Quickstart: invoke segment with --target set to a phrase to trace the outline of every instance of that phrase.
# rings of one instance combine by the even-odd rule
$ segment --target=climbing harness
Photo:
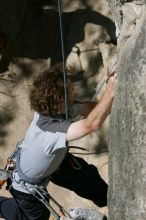
[[[31,194],[38,200],[42,203],[44,204],[44,205],[56,219],[57,220],[61,220],[63,216],[64,217],[69,217],[67,218],[71,219],[71,217],[69,213],[52,197],[47,191],[36,185],[33,186],[31,191],[29,191],[29,190],[25,184],[25,181],[24,183],[25,189]],[[61,214],[60,216],[55,210],[50,204],[50,200],[56,205],[59,210]]]
[[[57,220],[61,220],[62,217],[60,216],[50,204],[49,202],[50,200],[58,207],[60,212],[63,217],[67,217],[71,219],[70,215],[69,214],[54,198],[45,190],[40,186],[38,186],[38,184],[41,185],[41,183],[47,182],[51,179],[52,175],[46,178],[41,180],[37,180],[33,178],[29,178],[26,176],[25,176],[20,167],[20,162],[21,148],[20,146],[22,142],[21,142],[18,148],[17,153],[16,155],[15,153],[16,161],[16,168],[18,172],[21,181],[22,181],[24,188],[38,200],[45,206],[56,219]],[[31,184],[32,190],[29,190],[26,183],[30,183]]]

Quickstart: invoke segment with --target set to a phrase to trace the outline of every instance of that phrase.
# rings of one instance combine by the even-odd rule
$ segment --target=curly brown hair
[[[64,85],[63,74],[59,67],[54,66],[49,69],[47,69],[43,70],[40,74],[34,81],[33,86],[30,92],[30,104],[32,109],[37,112],[47,116],[48,115],[55,115],[59,112],[60,106],[61,104],[62,106],[62,97],[64,101]]]

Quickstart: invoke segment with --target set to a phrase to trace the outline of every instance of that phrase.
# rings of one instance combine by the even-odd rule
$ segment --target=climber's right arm
[[[100,127],[106,118],[109,113],[110,113],[114,96],[115,91],[116,79],[117,76],[115,75],[111,77],[110,77],[105,91],[101,99],[91,111],[85,119],[72,123],[69,128],[67,132],[67,141],[70,141],[78,139],[100,128]]]

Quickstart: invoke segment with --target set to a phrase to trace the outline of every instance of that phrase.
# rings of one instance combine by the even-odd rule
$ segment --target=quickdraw
[[[69,218],[67,219],[72,219],[69,213],[54,199],[47,191],[36,185],[34,185],[32,190],[30,192],[26,185],[25,184],[24,182],[25,189],[30,193],[38,200],[42,203],[44,204],[44,205],[50,212],[55,218],[56,220],[60,220],[64,218],[65,217]],[[59,210],[61,214],[59,215],[54,208],[50,205],[50,201],[56,205]]]

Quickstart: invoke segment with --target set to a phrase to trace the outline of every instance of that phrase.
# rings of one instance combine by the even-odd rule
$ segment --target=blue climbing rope
[[[59,16],[60,32],[61,47],[62,55],[63,68],[64,82],[64,95],[65,101],[64,106],[65,104],[65,109],[66,121],[68,121],[68,108],[67,93],[67,71],[65,67],[65,59],[64,44],[63,31],[63,27],[62,16],[61,5],[60,0],[58,0],[58,8]]]

